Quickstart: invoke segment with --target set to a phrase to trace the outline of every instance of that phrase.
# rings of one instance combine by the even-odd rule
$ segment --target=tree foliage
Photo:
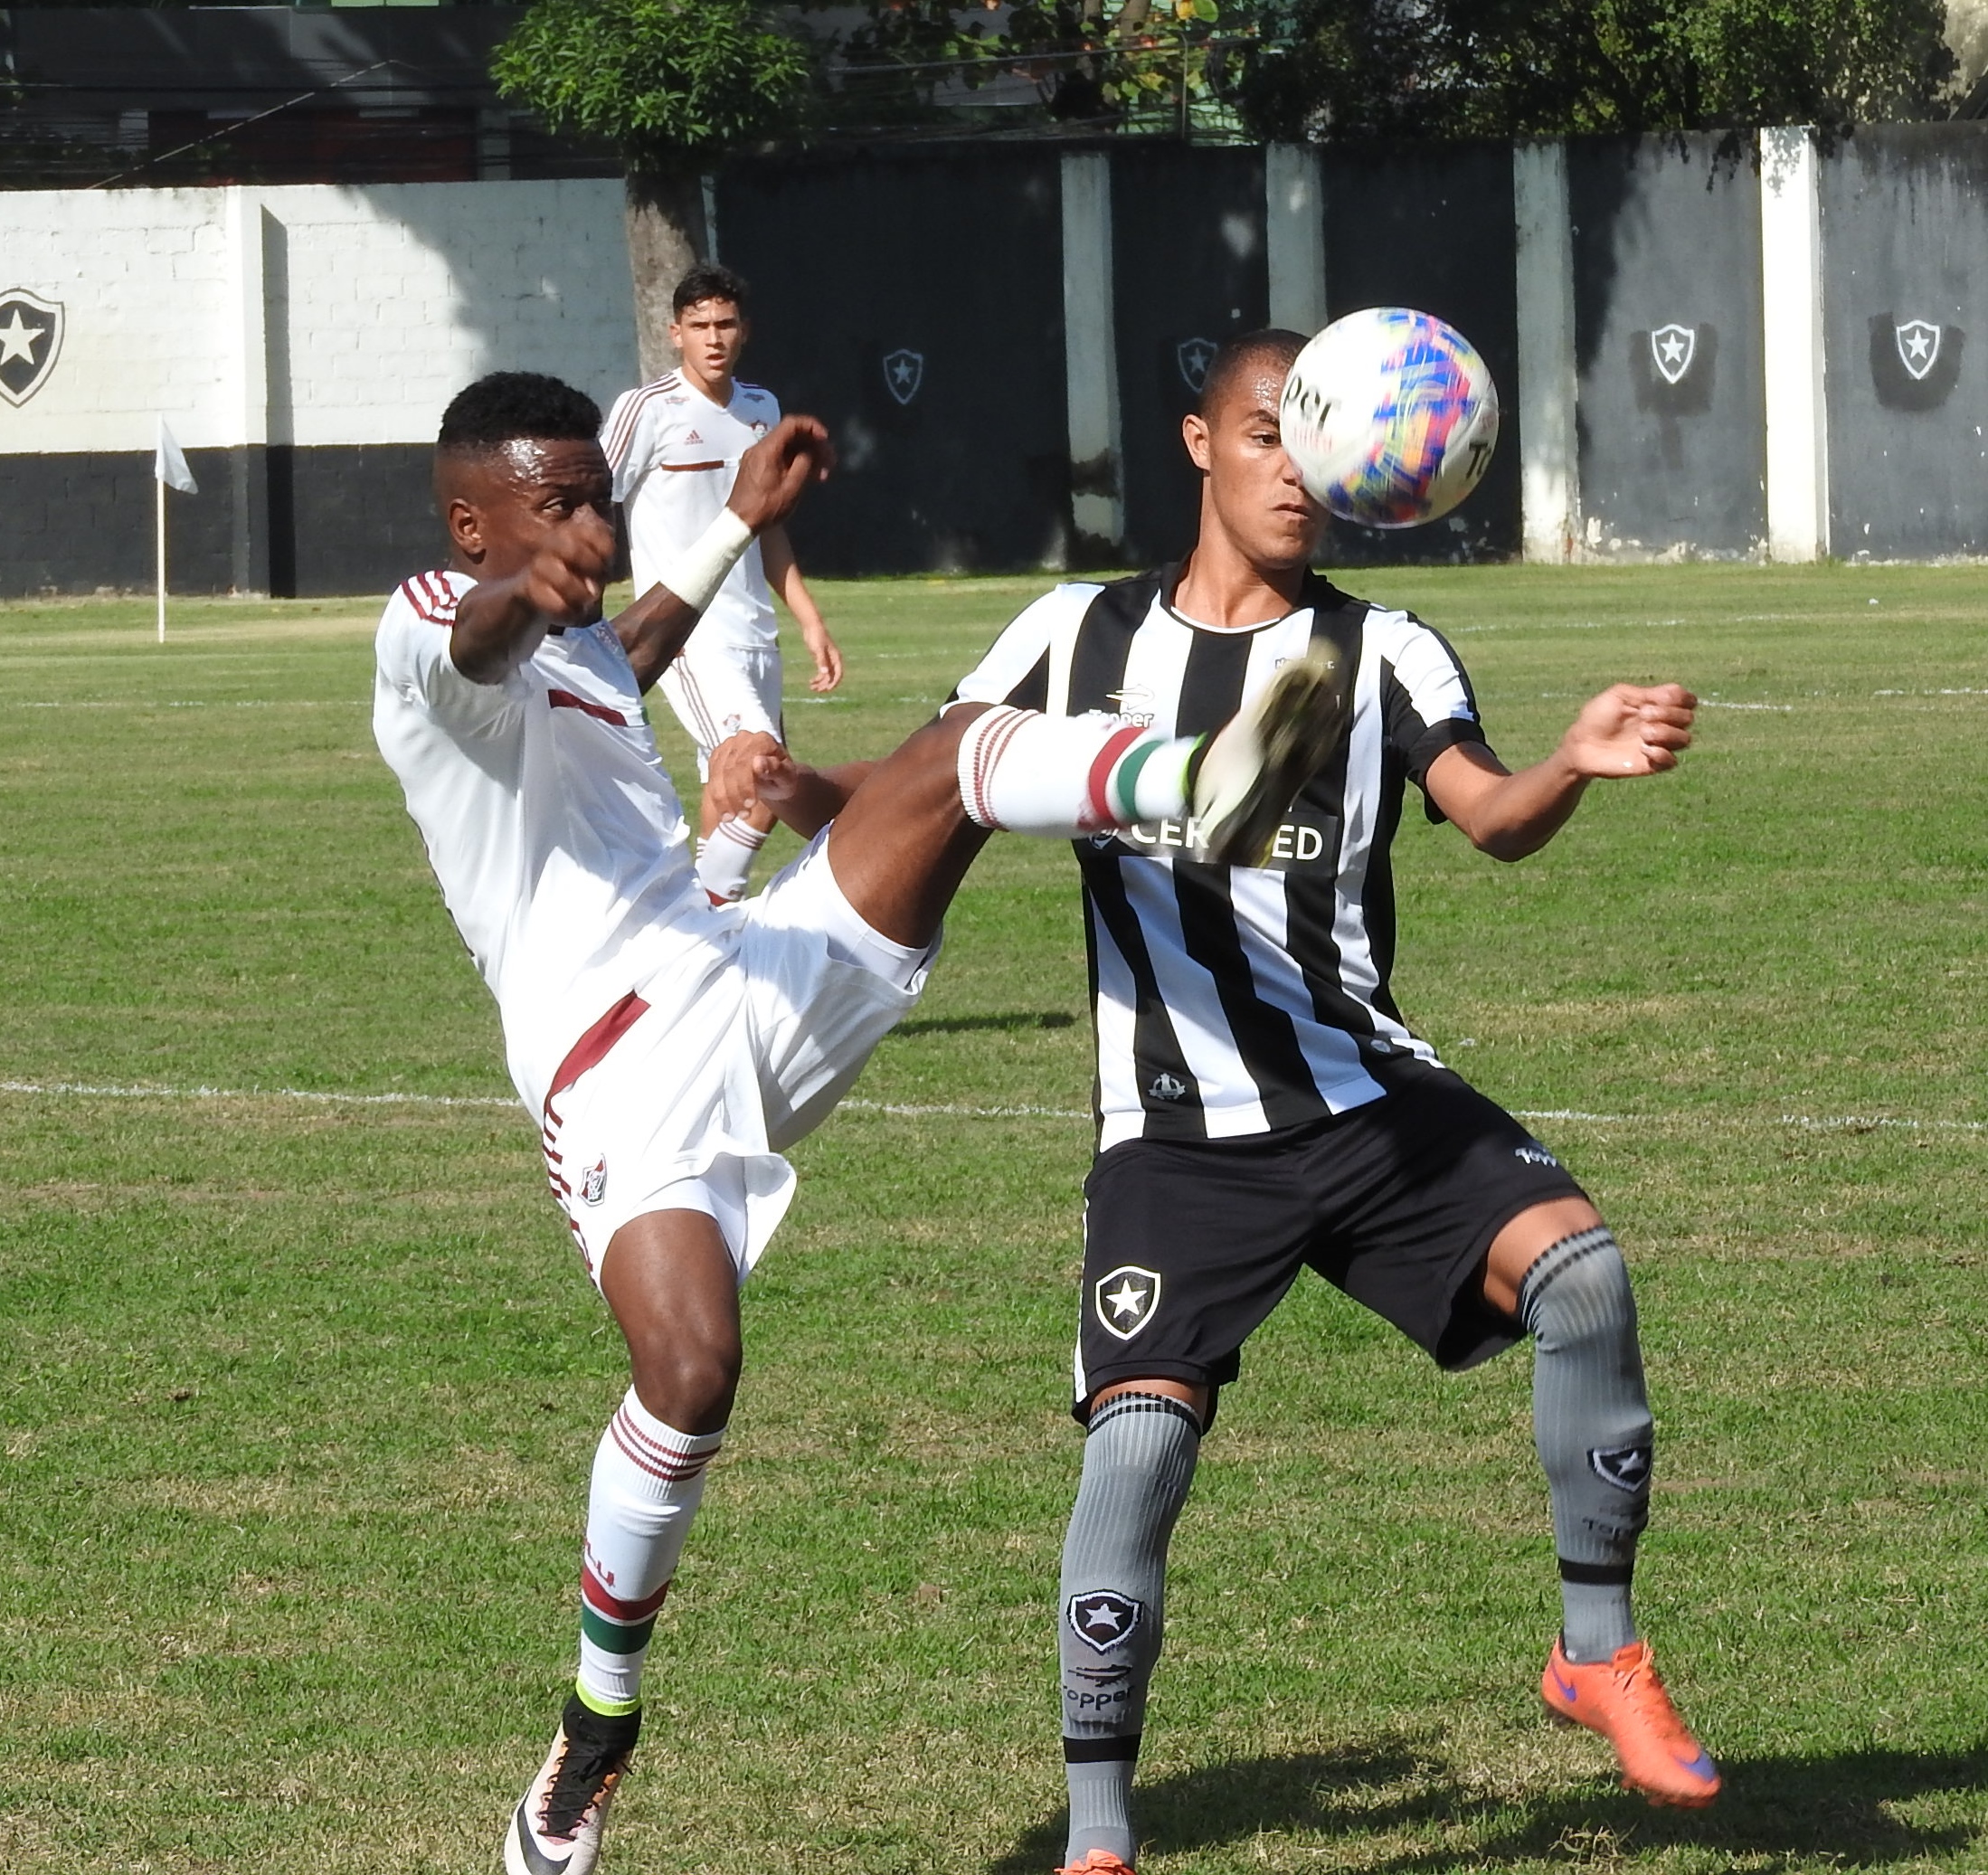
[[[931,119],[943,102],[955,108],[975,96],[991,102],[999,90],[1008,103],[1031,86],[1039,108],[1053,120],[1094,121],[1100,128],[1178,127],[1187,111],[1201,128],[1237,128],[1226,109],[1226,59],[1239,42],[1230,33],[1248,33],[1247,16],[1261,0],[1014,0],[1004,7],[985,4],[978,13],[951,0],[868,0],[866,23],[841,36],[833,116],[846,123]]]
[[[1236,86],[1235,105],[1253,135],[1294,140],[1366,137],[1458,137],[1746,128],[1770,123],[1814,123],[1832,129],[1881,118],[1945,116],[1940,93],[1953,73],[1942,0],[1264,0],[1259,34]]]
[[[536,0],[493,60],[493,76],[502,94],[534,108],[555,132],[611,141],[632,173],[664,174],[705,162],[726,150],[785,136],[804,120],[812,62],[804,43],[772,28],[753,0]]]

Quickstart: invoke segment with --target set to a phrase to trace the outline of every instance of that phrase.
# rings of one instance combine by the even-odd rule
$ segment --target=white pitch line
[[[12,1080],[0,1080],[0,1095],[171,1101],[213,1100],[243,1102],[275,1100],[334,1105],[496,1109],[520,1108],[521,1103],[510,1096],[306,1090],[284,1087],[258,1089]],[[1988,1122],[1873,1115],[1748,1115],[1626,1113],[1573,1109],[1513,1110],[1520,1121],[1634,1127],[1697,1126],[1861,1132],[1886,1130],[1988,1134]],[[853,1097],[838,1103],[842,1109],[908,1118],[1041,1119],[1083,1122],[1093,1117],[1086,1111],[1031,1104],[985,1105],[879,1102]]]

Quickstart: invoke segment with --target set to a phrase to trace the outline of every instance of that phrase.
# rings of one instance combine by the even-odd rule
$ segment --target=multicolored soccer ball
[[[1373,528],[1402,528],[1434,521],[1451,511],[1475,488],[1489,465],[1499,431],[1499,404],[1495,387],[1482,355],[1456,329],[1432,315],[1403,308],[1372,308],[1337,319],[1314,336],[1293,362],[1282,396],[1282,440],[1313,497],[1340,519]]]

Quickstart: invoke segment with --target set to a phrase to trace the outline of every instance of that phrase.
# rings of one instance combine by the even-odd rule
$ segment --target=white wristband
[[[658,582],[699,615],[707,609],[731,571],[755,536],[751,527],[732,509],[725,506],[697,539],[660,569]]]

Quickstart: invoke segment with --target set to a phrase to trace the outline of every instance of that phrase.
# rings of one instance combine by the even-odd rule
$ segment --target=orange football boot
[[[1080,1861],[1056,1870],[1054,1875],[1135,1875],[1133,1869],[1111,1851],[1094,1848]]]
[[[1722,1786],[1717,1766],[1687,1728],[1664,1688],[1647,1642],[1638,1640],[1617,1650],[1607,1662],[1570,1663],[1557,1638],[1542,1679],[1542,1696],[1550,1713],[1603,1735],[1613,1745],[1622,1767],[1624,1787],[1644,1795],[1653,1804],[1696,1808],[1710,1804]]]

